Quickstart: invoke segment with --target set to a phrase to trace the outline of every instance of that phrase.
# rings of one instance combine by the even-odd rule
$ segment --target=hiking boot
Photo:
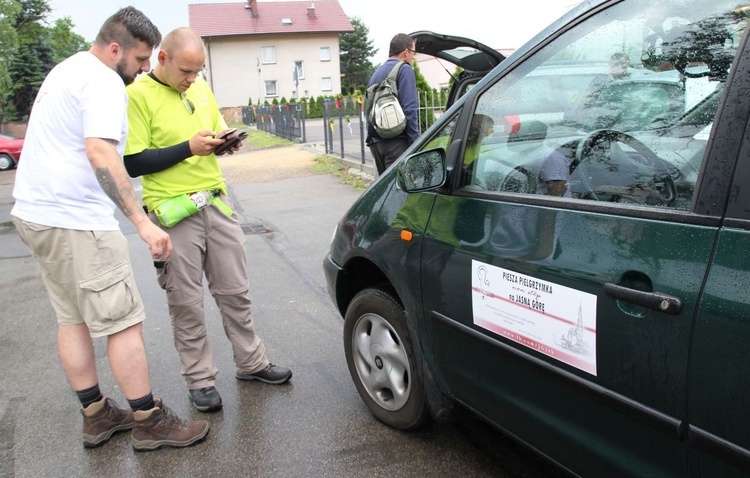
[[[272,384],[283,384],[292,378],[292,372],[290,369],[274,365],[269,363],[265,368],[255,373],[239,372],[236,373],[236,378],[240,380],[258,380],[265,383]]]
[[[120,408],[115,401],[109,398],[103,398],[102,400],[93,403],[81,411],[83,418],[83,446],[87,448],[94,448],[104,444],[117,432],[129,430],[133,427],[134,420],[132,411]]]
[[[222,400],[217,389],[213,386],[212,386],[199,389],[189,390],[189,396],[191,401],[197,410],[205,412],[218,410],[222,408]]]
[[[179,447],[187,447],[202,441],[209,432],[209,423],[205,421],[186,421],[181,419],[170,409],[162,404],[162,399],[155,399],[155,408],[147,411],[134,411],[133,448],[137,451],[152,451],[164,446]]]

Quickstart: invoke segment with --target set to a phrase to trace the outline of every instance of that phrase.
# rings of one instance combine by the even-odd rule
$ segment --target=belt
[[[217,208],[229,217],[231,217],[233,213],[232,209],[225,203],[221,200],[220,196],[222,191],[219,189],[192,192],[186,194],[195,205],[201,210],[211,204],[215,205]],[[150,212],[144,204],[143,208],[146,213]]]
[[[220,198],[221,190],[219,189],[214,189],[214,190],[194,192],[187,194],[200,210],[210,204],[213,204],[221,211],[228,216],[231,217],[233,212],[230,207],[225,204]]]

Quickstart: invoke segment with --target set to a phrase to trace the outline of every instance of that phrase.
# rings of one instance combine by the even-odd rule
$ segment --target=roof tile
[[[189,26],[203,37],[292,33],[335,33],[352,32],[354,28],[337,0],[303,0],[305,1],[255,2],[259,17],[253,18],[250,9],[245,8],[249,2],[233,3],[189,4]],[[315,18],[308,18],[308,9],[312,5],[315,9]],[[291,24],[283,24],[282,19],[292,19]]]

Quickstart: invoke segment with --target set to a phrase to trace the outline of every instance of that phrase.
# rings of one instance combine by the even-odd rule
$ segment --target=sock
[[[104,398],[101,394],[98,383],[96,385],[90,388],[78,391],[76,391],[77,396],[80,401],[83,408],[86,408],[93,403],[100,401]]]
[[[133,411],[146,411],[155,408],[154,399],[152,393],[149,393],[143,397],[136,399],[132,400],[128,399],[128,403]]]

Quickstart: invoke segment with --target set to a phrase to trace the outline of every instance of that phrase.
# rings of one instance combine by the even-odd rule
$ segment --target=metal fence
[[[326,154],[340,154],[341,159],[347,157],[360,160],[363,165],[369,156],[369,150],[365,147],[366,129],[366,123],[364,119],[362,103],[352,98],[346,98],[326,100],[323,104],[323,131]]]
[[[322,131],[306,131],[305,106],[296,104],[247,107],[243,108],[243,121],[247,124],[255,123],[258,129],[272,134],[303,143],[309,140],[325,142],[325,153],[359,161],[363,164],[373,162],[371,154],[365,143],[367,133],[362,102],[354,98],[346,97],[338,99],[327,99],[322,103],[323,119],[314,121],[314,128],[321,128]],[[423,94],[420,98],[420,106],[418,112],[418,126],[420,134],[435,122],[444,111],[439,95]]]
[[[243,123],[248,124],[255,123],[258,130],[266,132],[292,141],[306,143],[305,116],[305,110],[304,105],[288,103],[284,105],[268,105],[247,107],[243,107]]]

